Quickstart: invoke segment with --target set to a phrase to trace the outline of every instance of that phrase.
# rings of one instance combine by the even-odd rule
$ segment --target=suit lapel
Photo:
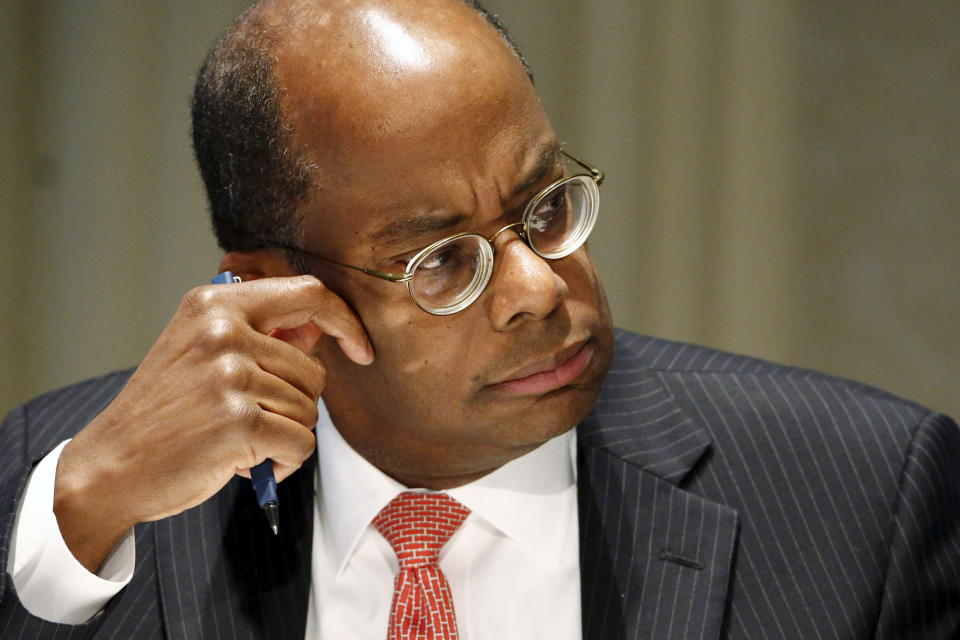
[[[717,638],[721,632],[738,526],[736,511],[698,496],[678,486],[708,452],[711,440],[706,430],[684,414],[653,371],[638,371],[636,362],[620,359],[611,369],[593,413],[578,427],[579,445],[578,468],[583,628],[585,640],[682,638],[705,639]]]
[[[236,477],[211,500],[182,514],[156,523],[157,565],[165,628],[168,637],[186,639],[220,637],[260,639],[304,639],[310,580],[310,549],[312,538],[313,483],[316,461],[315,454],[301,469],[279,485],[280,515],[280,536],[274,536],[268,528],[247,480]]]

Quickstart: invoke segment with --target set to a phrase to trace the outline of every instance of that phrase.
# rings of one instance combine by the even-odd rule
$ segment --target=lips
[[[593,358],[593,349],[587,341],[582,341],[561,350],[550,356],[536,360],[509,374],[506,379],[491,385],[494,389],[514,395],[526,395],[547,393],[567,385],[577,379],[587,368]]]

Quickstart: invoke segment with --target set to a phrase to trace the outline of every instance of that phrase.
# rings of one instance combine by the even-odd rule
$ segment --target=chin
[[[515,426],[512,440],[518,445],[532,449],[576,427],[580,422],[592,409],[599,391],[599,384],[587,386],[569,386],[547,393],[536,400],[528,409],[521,414],[521,419]]]

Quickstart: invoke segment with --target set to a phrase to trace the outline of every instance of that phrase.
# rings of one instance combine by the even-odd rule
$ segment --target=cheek
[[[421,317],[391,319],[386,316],[376,332],[383,336],[384,364],[396,375],[435,388],[451,389],[463,385],[464,374],[469,370],[469,364],[464,358],[464,328],[451,318],[430,316],[417,309]]]
[[[441,404],[446,400],[462,398],[471,388],[471,355],[477,352],[464,346],[472,343],[470,336],[473,332],[462,323],[462,318],[431,316],[416,308],[411,314],[405,309],[392,311],[382,310],[370,322],[369,330],[377,353],[377,363],[385,379],[392,380],[395,386],[411,390],[435,399]]]
[[[583,247],[557,264],[555,270],[567,284],[572,299],[593,304],[603,314],[606,309],[606,296],[599,275],[586,247]]]

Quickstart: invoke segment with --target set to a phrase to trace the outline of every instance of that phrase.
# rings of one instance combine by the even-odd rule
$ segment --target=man
[[[0,636],[128,638],[532,638],[951,638],[960,626],[960,480],[955,462],[960,442],[954,422],[876,390],[814,373],[613,331],[603,290],[584,243],[596,217],[599,171],[559,146],[518,53],[490,16],[461,0],[273,1],[255,6],[208,55],[194,94],[194,141],[224,257],[219,269],[239,275],[242,283],[192,290],[140,366],[37,399],[12,413],[3,428],[0,524]],[[422,505],[427,517],[451,516],[434,557],[412,567],[392,529]],[[271,458],[279,484],[280,536],[271,535],[242,474]]]

